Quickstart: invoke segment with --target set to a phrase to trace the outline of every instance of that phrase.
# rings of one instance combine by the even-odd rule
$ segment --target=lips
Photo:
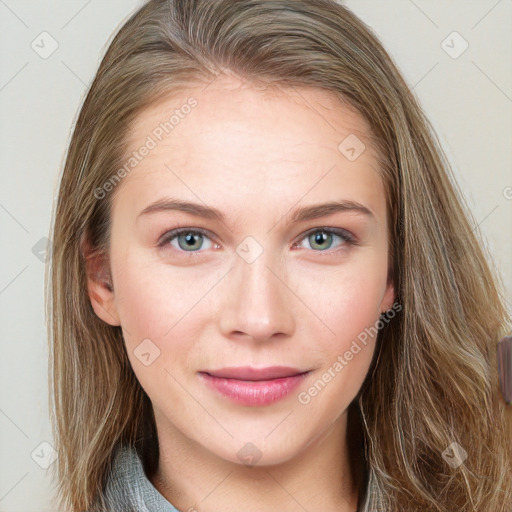
[[[218,395],[244,406],[266,406],[285,398],[302,383],[304,379],[310,372],[290,367],[275,366],[263,368],[243,367],[233,367],[199,372],[199,376],[204,384]]]
[[[206,373],[213,377],[249,381],[257,381],[270,380],[295,376],[304,373],[304,371],[293,367],[277,366],[273,366],[269,367],[260,368],[246,367],[228,367],[215,370],[208,370],[201,373]]]

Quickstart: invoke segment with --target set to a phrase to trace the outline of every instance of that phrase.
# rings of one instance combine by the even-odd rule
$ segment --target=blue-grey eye
[[[195,252],[201,249],[206,249],[211,248],[211,241],[206,235],[199,231],[191,230],[183,230],[179,232],[175,232],[173,236],[169,236],[166,242],[170,244],[177,249],[180,249],[187,252]],[[203,247],[205,242],[209,242],[210,246]],[[178,246],[174,243],[177,241]]]
[[[339,233],[329,229],[318,229],[311,232],[305,236],[304,240],[307,240],[310,246],[314,250],[319,251],[323,251],[331,248],[336,238],[342,241],[339,245],[343,245],[344,242],[351,242],[352,240],[350,236],[342,231],[339,232]]]

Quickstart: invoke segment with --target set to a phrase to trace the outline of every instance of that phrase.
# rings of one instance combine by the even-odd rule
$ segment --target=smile
[[[270,367],[259,369],[248,367],[241,367],[237,368],[225,368],[220,370],[199,372],[199,376],[208,387],[229,400],[248,406],[263,406],[271,404],[284,398],[297,388],[304,379],[311,372],[285,367]]]

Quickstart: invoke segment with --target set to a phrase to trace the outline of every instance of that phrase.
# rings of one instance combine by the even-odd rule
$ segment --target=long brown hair
[[[508,512],[512,509],[511,453],[504,412],[506,406],[499,396],[496,359],[496,342],[510,330],[510,322],[491,261],[455,181],[450,166],[421,107],[374,33],[348,9],[330,0],[149,0],[122,26],[110,45],[81,108],[71,140],[61,181],[53,225],[53,256],[47,280],[50,351],[50,407],[57,453],[56,476],[59,502],[74,512],[86,510],[103,492],[116,448],[127,443],[148,454],[150,466],[157,464],[158,450],[151,402],[134,375],[125,351],[121,329],[106,324],[94,314],[87,292],[84,246],[91,248],[99,255],[108,255],[111,201],[116,187],[99,198],[97,192],[124,164],[126,135],[137,115],[151,103],[194,84],[210,81],[225,69],[247,80],[283,87],[309,87],[331,91],[366,118],[379,150],[380,169],[385,186],[390,230],[390,252],[394,285],[402,311],[379,332],[375,361],[357,397],[368,464],[373,468],[389,510]],[[469,454],[463,464],[453,469],[442,455],[455,442]]]

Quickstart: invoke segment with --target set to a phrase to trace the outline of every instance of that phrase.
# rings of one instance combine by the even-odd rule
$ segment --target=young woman
[[[497,373],[496,344],[511,328],[498,288],[448,165],[422,110],[387,53],[369,29],[347,9],[331,0],[150,0],[122,26],[106,53],[77,119],[61,182],[54,223],[50,302],[51,370],[59,504],[72,511],[342,511],[452,511],[509,512],[512,508],[511,455]]]

